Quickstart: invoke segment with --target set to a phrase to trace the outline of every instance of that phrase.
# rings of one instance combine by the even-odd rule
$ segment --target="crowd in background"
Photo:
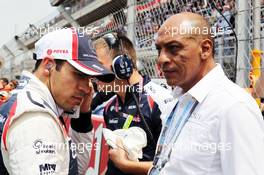
[[[171,0],[164,3],[160,3],[155,6],[142,6],[141,10],[137,10],[137,27],[136,25],[137,46],[140,48],[147,47],[151,47],[153,43],[153,36],[160,26],[167,18],[173,14],[179,13],[179,12],[183,11],[199,13],[201,14],[209,20],[211,25],[215,27],[216,31],[220,28],[228,30],[229,25],[223,17],[217,12],[216,8],[224,15],[227,20],[231,23],[232,27],[235,27],[235,17],[236,11],[235,4],[235,0],[219,0],[215,1],[215,7],[210,4],[205,5],[203,0],[189,0],[175,1]],[[138,4],[142,4],[142,0],[138,0]]]
[[[6,101],[11,95],[13,90],[16,89],[17,85],[18,85],[18,81],[14,79],[10,80],[10,81],[6,78],[2,77],[4,78],[0,78],[0,105]]]
[[[214,1],[215,7],[210,4],[205,5],[203,0],[181,0],[177,1],[173,0],[168,0],[163,2],[159,1],[141,0],[137,0],[137,4],[136,8],[142,4],[144,4],[141,10],[136,9],[136,36],[137,40],[136,40],[138,48],[151,47],[153,44],[153,35],[164,21],[173,14],[183,11],[194,12],[199,13],[208,18],[212,26],[217,29],[221,27],[225,29],[230,26],[222,16],[217,12],[216,7],[220,11],[231,24],[234,29],[235,25],[235,19],[236,9],[235,4],[236,4],[235,0],[218,0]],[[126,20],[117,20],[122,19],[124,14],[119,14],[113,15],[114,17],[110,20],[108,24],[104,24],[104,22],[100,22],[96,21],[92,25],[96,30],[92,31],[91,36],[97,37],[96,33],[106,33],[110,30],[120,30],[120,26],[126,26]],[[65,6],[66,11],[70,14],[74,13],[88,4],[95,0],[75,0],[73,1],[69,1]],[[43,24],[42,27],[46,28],[53,25],[63,19],[63,15],[59,14],[57,16]],[[27,39],[35,35],[34,28],[30,27],[26,32],[27,33],[23,36]],[[261,1],[261,23],[264,24],[264,1]],[[152,4],[152,6],[148,6],[145,4]],[[158,2],[154,6],[153,2]],[[121,18],[118,17],[122,16]]]

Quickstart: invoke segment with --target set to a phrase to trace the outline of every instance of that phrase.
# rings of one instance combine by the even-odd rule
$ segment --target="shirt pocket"
[[[188,137],[187,143],[188,142],[190,143],[192,147],[197,149],[197,151],[208,153],[208,152],[213,153],[217,152],[216,151],[217,141],[216,137],[213,136],[212,132],[212,128],[207,124],[196,119],[190,118],[186,124],[185,127],[186,134]]]
[[[173,145],[170,159],[172,164],[178,168],[174,170],[179,169],[178,174],[185,174],[206,175],[210,175],[210,169],[213,167],[219,167],[220,162],[217,160],[220,160],[220,155],[218,151],[217,145],[217,138],[218,138],[215,134],[217,129],[215,121],[201,121],[195,118],[189,118],[188,122],[184,126],[177,140]]]
[[[173,159],[188,161],[189,163],[194,165],[199,169],[198,167],[201,166],[200,168],[205,165],[204,162],[211,162],[211,161],[217,153],[217,145],[216,138],[213,137],[210,127],[206,124],[202,122],[198,121],[200,120],[190,118],[183,128],[181,133],[174,146],[171,157]]]

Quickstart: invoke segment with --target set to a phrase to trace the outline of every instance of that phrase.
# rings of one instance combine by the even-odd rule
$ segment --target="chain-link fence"
[[[141,73],[150,75],[153,78],[163,78],[156,66],[157,53],[155,47],[155,43],[154,36],[161,24],[171,15],[184,11],[194,12],[203,15],[209,22],[215,32],[215,60],[223,66],[226,74],[232,80],[237,82],[241,86],[246,87],[249,85],[248,74],[251,68],[251,51],[255,48],[264,50],[263,28],[260,28],[264,23],[263,17],[264,13],[260,5],[260,0],[219,0],[213,1],[213,4],[203,0],[111,0],[98,0],[94,1],[90,0],[73,0],[63,5],[65,11],[73,17],[77,22],[81,26],[89,30],[89,34],[94,38],[100,37],[104,34],[112,31],[123,30],[133,42],[136,48],[139,64],[141,68]],[[27,47],[23,47],[17,42],[15,42],[15,38],[10,42],[6,44],[6,48],[1,47],[0,52],[1,56],[5,58],[5,64],[11,66],[1,71],[3,76],[13,74],[16,69],[18,73],[22,68],[30,68],[32,64],[30,61],[34,40],[38,39],[41,33],[49,27],[70,27],[71,23],[64,18],[61,13],[57,12],[50,16],[49,20],[31,26],[22,34],[17,38]],[[83,13],[87,13],[87,18],[82,17]],[[259,19],[259,25],[255,22]],[[232,29],[237,32],[235,34]],[[92,10],[91,6],[95,7]],[[7,51],[8,48],[11,52]],[[258,17],[258,11],[260,12]],[[238,39],[234,35],[236,34]]]
[[[127,6],[119,10],[104,16],[106,16],[86,26],[96,27],[96,31],[92,36],[96,38],[108,32],[119,30],[127,31],[127,34],[133,41],[137,50],[138,60],[143,68],[142,72],[149,75],[153,78],[162,78],[156,66],[157,53],[155,47],[155,43],[154,36],[161,24],[170,16],[177,13],[185,11],[198,13],[205,17],[211,25],[214,32],[215,42],[215,60],[223,66],[226,74],[232,81],[236,81],[241,86],[248,87],[249,83],[248,74],[251,69],[251,52],[254,48],[261,49],[260,46],[255,46],[255,40],[259,39],[254,36],[254,32],[259,29],[255,26],[254,19],[256,16],[255,12],[257,8],[260,8],[260,3],[256,6],[256,1],[252,0],[248,1],[222,0],[215,1],[211,4],[207,4],[202,0],[149,0],[139,0],[129,2]],[[263,38],[261,43],[263,48]],[[261,16],[259,19],[261,25]]]
[[[218,1],[213,4],[206,4],[201,0],[191,0],[187,1],[181,0],[176,1],[170,0],[160,1],[162,0],[142,0],[138,1],[133,1],[128,6],[101,19],[91,24],[93,26],[100,25],[100,31],[95,35],[97,37],[111,31],[120,30],[128,31],[128,34],[133,41],[137,49],[139,63],[144,66],[142,72],[149,75],[153,78],[162,78],[157,68],[156,63],[157,55],[154,38],[155,34],[164,21],[171,15],[184,11],[199,13],[207,19],[216,33],[215,38],[215,59],[223,66],[228,77],[234,81],[236,74],[236,41],[233,33],[231,29],[235,26],[235,20],[237,12],[234,0],[226,2],[222,1]],[[218,8],[226,19],[223,18],[220,13],[217,12],[216,8]],[[131,12],[131,8],[133,12],[131,18]],[[225,21],[228,20],[230,24]]]

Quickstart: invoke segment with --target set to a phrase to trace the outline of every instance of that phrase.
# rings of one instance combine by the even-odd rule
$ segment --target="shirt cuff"
[[[81,113],[80,111],[80,115],[79,118],[76,119],[74,118],[71,119],[71,128],[77,132],[84,133],[90,132],[93,128],[92,122],[91,119],[91,111],[90,111],[86,113]]]

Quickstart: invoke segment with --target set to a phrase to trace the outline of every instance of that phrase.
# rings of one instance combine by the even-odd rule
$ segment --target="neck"
[[[35,70],[37,71],[33,72],[33,75],[48,87],[49,81],[48,82],[49,78],[49,77],[44,76],[42,72],[41,71],[43,70]]]
[[[194,86],[204,77],[217,65],[212,61],[209,61],[211,62],[207,62],[209,63],[207,64],[202,68],[201,69],[200,74],[199,72],[198,76],[194,77],[196,78],[191,81],[194,83],[190,84],[186,84],[182,86],[183,92],[186,93],[188,91]]]
[[[140,82],[142,78],[142,77],[137,70],[134,69],[132,74],[129,80],[129,84],[132,85],[133,85]]]
[[[124,104],[126,92],[124,91],[120,92],[122,91],[116,93],[118,94],[118,95],[121,99]]]

